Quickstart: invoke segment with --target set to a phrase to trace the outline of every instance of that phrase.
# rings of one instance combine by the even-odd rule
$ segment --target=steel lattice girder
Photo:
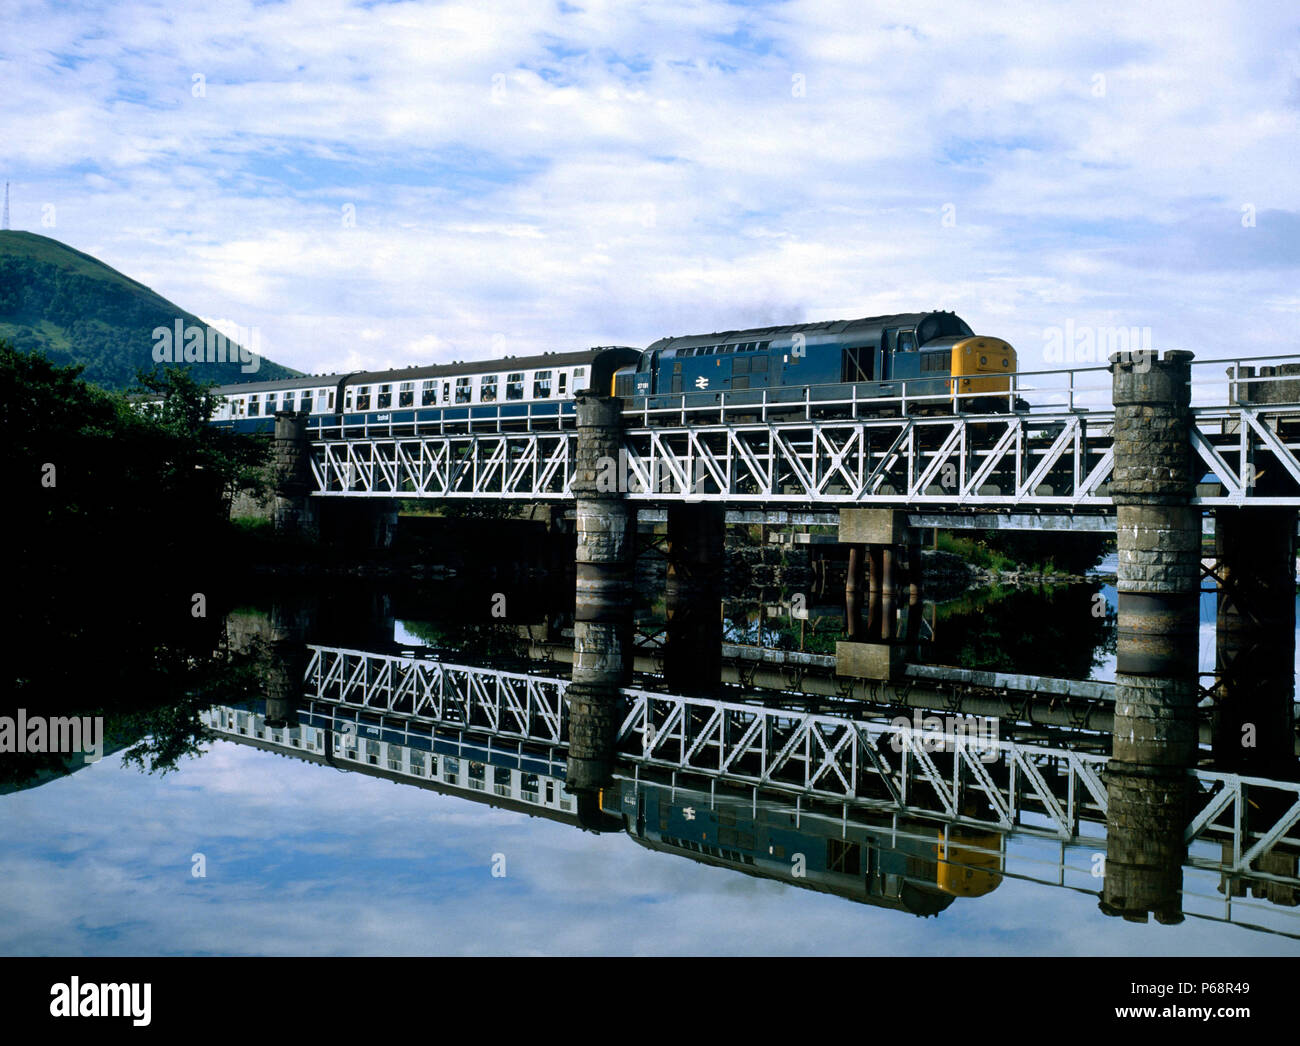
[[[1022,831],[1037,829],[1020,821],[1026,815],[1045,821],[1046,834],[1076,840],[1081,821],[1104,821],[1107,803],[1101,776],[1107,757],[998,740],[996,762],[980,760],[979,742],[960,734],[946,741],[951,755],[942,770],[929,749],[934,736],[911,728],[786,709],[626,689],[628,709],[616,737],[624,755],[636,762],[775,789]],[[499,737],[561,745],[568,743],[564,680],[401,656],[313,646],[305,677],[307,697],[486,732]],[[1233,842],[1232,873],[1259,875],[1253,863],[1284,839],[1295,844],[1300,817],[1300,785],[1199,770],[1193,773],[1205,802],[1187,828],[1187,842],[1201,839]],[[1244,794],[1285,793],[1286,812],[1263,829],[1249,829]],[[979,799],[984,813],[976,817],[965,812],[967,798]]]
[[[564,741],[564,680],[341,648],[312,646],[305,674],[305,696],[381,712],[400,714],[444,724],[480,728],[499,736],[556,744]]]
[[[1064,509],[1109,507],[1108,484],[1113,469],[1112,412],[1077,411],[1039,414],[922,416],[848,421],[822,420],[631,429],[624,434],[621,461],[612,464],[619,490],[640,501],[690,500],[774,504],[884,504],[918,506],[1022,506]],[[313,443],[311,463],[316,496],[569,498],[576,461],[576,436],[572,431],[370,438]],[[1238,406],[1193,410],[1192,442],[1206,470],[1222,485],[1223,493],[1204,492],[1193,500],[1198,505],[1300,504],[1300,496],[1266,497],[1255,494],[1255,478],[1274,463],[1300,487],[1300,461],[1276,427],[1286,410]]]
[[[934,734],[925,729],[752,703],[682,696],[629,688],[621,691],[628,705],[615,739],[622,756],[632,762],[791,793],[1065,839],[1078,839],[1081,823],[1106,821],[1107,795],[1103,774],[1108,757],[1060,748],[974,738],[959,732],[945,738],[943,758],[935,759]],[[305,697],[482,732],[497,737],[563,746],[568,742],[566,679],[440,662],[424,658],[312,645],[304,677]],[[1282,840],[1300,846],[1300,785],[1198,769],[1191,772],[1203,803],[1187,829],[1186,840],[1232,842],[1232,872],[1259,876],[1253,865]],[[1285,812],[1266,825],[1250,826],[1249,797],[1271,792]],[[983,761],[980,749],[997,751],[997,760]]]
[[[629,498],[648,500],[676,497],[733,502],[944,505],[1054,505],[1074,507],[1110,505],[1103,488],[1112,470],[1111,435],[1112,415],[1104,414],[915,417],[858,421],[809,421],[671,429],[636,429],[624,436]]]
[[[575,438],[571,432],[535,432],[326,441],[312,444],[311,467],[317,496],[360,496],[429,498],[484,497],[518,498],[561,497],[568,495],[573,474]]]
[[[980,757],[980,743],[960,733],[945,740],[947,759],[936,760],[931,749],[935,735],[916,728],[757,705],[625,690],[632,703],[617,734],[624,752],[639,762],[758,786],[903,811],[928,813],[950,820],[1035,830],[1021,821],[1023,814],[1045,819],[1051,835],[1074,839],[1080,820],[1104,821],[1107,793],[1099,775],[1106,757],[996,741],[997,761],[985,763]],[[980,799],[982,814],[968,814],[966,799]]]

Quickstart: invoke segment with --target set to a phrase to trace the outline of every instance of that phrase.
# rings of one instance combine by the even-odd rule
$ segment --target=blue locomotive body
[[[896,314],[856,320],[772,327],[663,339],[648,347],[636,368],[624,367],[616,374],[613,391],[640,409],[701,408],[721,403],[724,392],[729,405],[848,401],[906,396],[911,402],[931,402],[945,409],[972,397],[989,402],[1010,392],[1010,375],[1015,369],[1015,351],[1001,339],[976,337],[965,322],[950,312]]]

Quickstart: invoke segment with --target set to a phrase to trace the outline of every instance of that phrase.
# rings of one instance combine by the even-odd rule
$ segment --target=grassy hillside
[[[0,231],[0,336],[25,352],[42,351],[57,365],[84,364],[84,379],[115,390],[132,386],[137,370],[155,368],[153,331],[162,326],[174,331],[178,319],[184,328],[202,327],[205,347],[209,329],[198,317],[167,300],[147,287],[91,257],[50,238],[23,231]],[[290,377],[298,372],[262,358],[255,372],[244,373],[235,348],[233,362],[187,362],[198,378],[222,383]]]

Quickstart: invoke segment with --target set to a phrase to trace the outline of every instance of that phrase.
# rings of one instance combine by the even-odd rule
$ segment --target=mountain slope
[[[207,344],[218,345],[201,319],[102,262],[53,239],[24,231],[0,231],[0,335],[24,351],[42,351],[56,364],[83,364],[85,379],[116,390],[133,386],[137,370],[155,368],[154,346],[171,346],[179,320],[181,333],[190,332],[190,360],[197,378],[223,383],[291,377],[298,372],[254,355],[257,366],[242,362],[234,342],[225,352],[226,362],[215,362],[217,352],[207,353]],[[157,327],[169,330],[166,340],[154,336]],[[183,340],[172,360],[185,359]]]

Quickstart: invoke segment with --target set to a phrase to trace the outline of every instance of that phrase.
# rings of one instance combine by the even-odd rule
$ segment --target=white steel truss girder
[[[626,708],[615,739],[623,757],[634,762],[767,788],[884,809],[1075,839],[1083,822],[1104,822],[1108,808],[1103,755],[954,733],[946,737],[938,758],[932,732],[882,721],[628,688],[622,691]],[[430,658],[312,645],[304,677],[304,697],[479,731],[491,736],[563,746],[569,741],[565,679],[440,662]],[[1281,843],[1300,850],[1300,782],[1280,782],[1197,769],[1189,772],[1201,797],[1199,810],[1189,821],[1185,839],[1232,843],[1232,872],[1258,875],[1257,860]],[[1283,813],[1259,824],[1259,795],[1269,792]]]
[[[488,497],[525,499],[569,497],[573,471],[574,435],[570,432],[534,432],[337,440],[312,444],[311,467],[317,497],[367,497],[455,498]]]
[[[1107,486],[1113,470],[1113,411],[1073,411],[1022,414],[917,416],[849,420],[813,419],[632,429],[624,432],[619,485],[630,499],[657,502],[679,500],[748,504],[1038,507],[1050,511],[1111,507]],[[325,440],[312,445],[311,467],[317,496],[547,499],[572,498],[577,436],[570,430]],[[1300,416],[1263,405],[1193,409],[1192,444],[1210,479],[1222,486],[1202,488],[1193,503],[1208,507],[1250,503],[1300,505],[1300,496],[1257,495],[1255,479],[1266,467],[1300,485],[1300,443],[1288,442],[1285,423],[1300,423]]]

